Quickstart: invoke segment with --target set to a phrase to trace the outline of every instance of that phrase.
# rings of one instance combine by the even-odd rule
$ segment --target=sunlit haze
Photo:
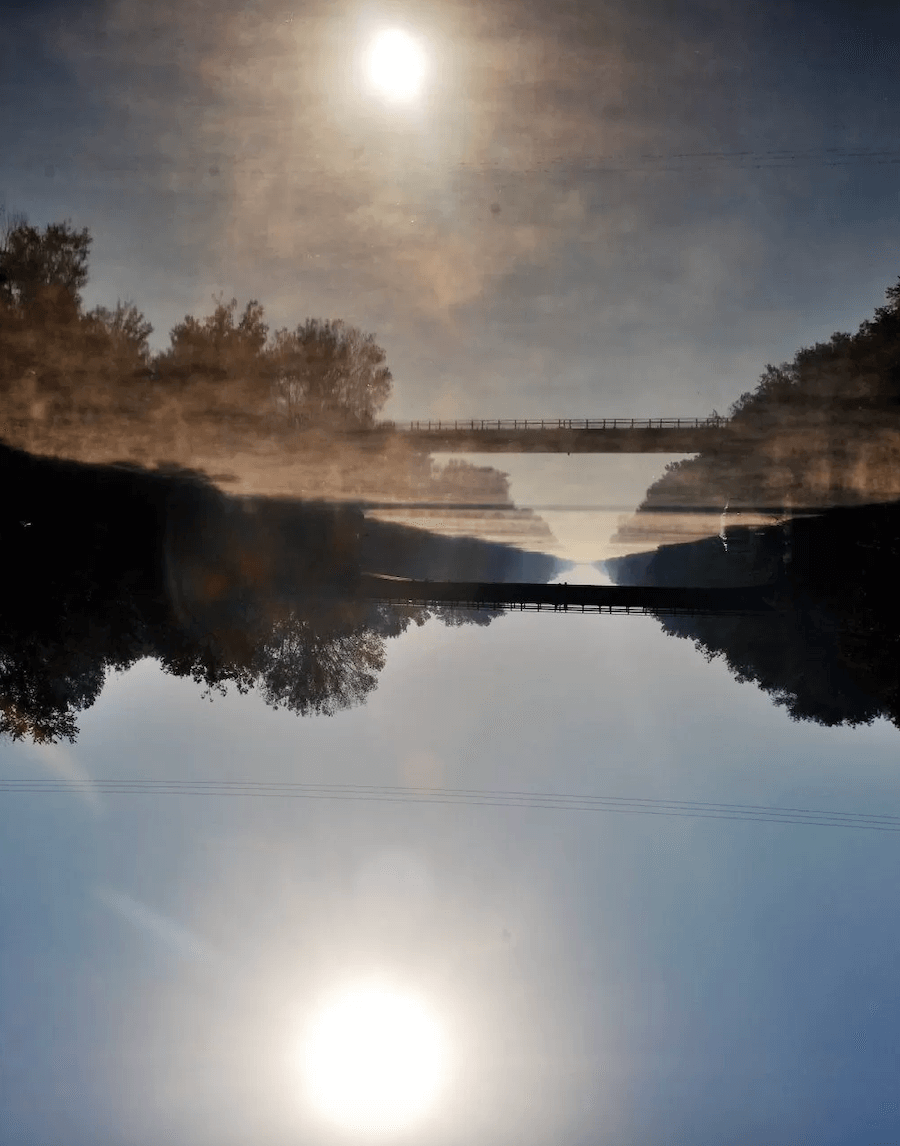
[[[371,1136],[393,1133],[419,1120],[431,1107],[443,1083],[446,1069],[443,1039],[439,1025],[421,1001],[396,990],[375,984],[350,989],[333,997],[321,1007],[308,1028],[303,1048],[302,1065],[308,1099],[319,1115],[340,1128]]]
[[[366,57],[366,70],[369,81],[382,95],[392,101],[403,102],[413,99],[420,91],[426,70],[426,59],[424,51],[416,40],[407,33],[399,29],[389,29],[381,32],[373,39]]]

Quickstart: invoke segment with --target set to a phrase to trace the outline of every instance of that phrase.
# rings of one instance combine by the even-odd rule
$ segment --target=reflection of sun
[[[378,34],[371,43],[366,58],[366,70],[369,81],[385,96],[394,101],[406,101],[415,97],[419,92],[426,70],[426,58],[422,49],[415,39],[400,29],[389,29]]]
[[[376,1135],[395,1132],[415,1122],[430,1107],[442,1084],[445,1068],[443,1039],[438,1025],[420,1000],[381,986],[365,986],[343,992],[324,1005],[310,1025],[303,1049],[303,1071],[309,1099],[320,1115],[347,1130]]]

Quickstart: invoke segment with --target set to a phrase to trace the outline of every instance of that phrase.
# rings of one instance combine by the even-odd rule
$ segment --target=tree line
[[[900,570],[900,504],[883,504],[834,508],[780,525],[757,528],[736,525],[730,531],[727,551],[718,537],[659,547],[657,551],[608,561],[609,574],[619,584],[730,586],[763,585],[775,607],[771,612],[728,616],[659,617],[667,634],[690,640],[707,661],[720,660],[740,683],[754,683],[796,721],[810,721],[826,727],[867,725],[882,717],[900,728],[900,601],[896,592]]]
[[[88,281],[91,236],[87,228],[76,228],[68,221],[35,228],[22,215],[0,215],[0,382],[8,417],[24,419],[76,416],[87,422],[106,416],[139,416],[162,394],[211,417],[243,419],[249,423],[273,418],[294,428],[349,429],[370,426],[391,394],[392,378],[384,352],[373,336],[341,321],[308,318],[293,328],[271,330],[261,303],[251,299],[241,310],[236,299],[216,298],[212,313],[200,318],[188,315],[170,330],[168,347],[154,354],[149,347],[152,326],[132,301],[86,309],[81,295]]]
[[[886,290],[886,302],[853,333],[836,332],[828,340],[798,350],[791,361],[765,367],[755,389],[743,393],[729,409],[732,432],[717,446],[668,465],[664,474],[649,488],[635,517],[619,532],[618,541],[651,541],[654,528],[652,520],[641,515],[672,506],[802,506],[857,505],[900,498],[900,282]]]

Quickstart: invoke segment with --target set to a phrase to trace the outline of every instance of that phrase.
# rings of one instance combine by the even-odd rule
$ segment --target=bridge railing
[[[439,598],[431,599],[416,597],[398,597],[389,599],[392,606],[401,608],[441,610],[462,610],[493,613],[540,612],[547,614],[557,614],[562,613],[575,615],[592,614],[601,615],[670,616],[674,617],[715,615],[742,616],[757,616],[760,610],[751,608],[736,608],[725,610],[712,606],[705,608],[701,605],[674,605],[660,604],[648,605],[608,603],[558,604],[543,602],[520,602]]]
[[[420,420],[405,422],[384,421],[377,424],[376,428],[404,433],[424,433],[498,431],[616,430],[629,429],[653,430],[660,429],[691,429],[720,428],[729,420],[722,416],[712,416],[705,418],[653,418],[531,419]]]

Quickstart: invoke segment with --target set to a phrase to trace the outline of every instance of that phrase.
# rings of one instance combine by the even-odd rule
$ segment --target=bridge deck
[[[445,582],[397,579],[366,574],[360,587],[363,596],[405,605],[447,606],[476,609],[509,609],[521,611],[607,612],[682,614],[740,614],[766,612],[772,608],[771,588],[704,588],[682,587],[579,585],[532,583]]]
[[[407,423],[382,423],[360,435],[368,445],[386,444],[392,438],[398,438],[428,452],[488,452],[601,453],[634,452],[691,453],[721,445],[728,436],[728,420],[716,417],[704,419],[625,419],[493,420],[420,421]]]

